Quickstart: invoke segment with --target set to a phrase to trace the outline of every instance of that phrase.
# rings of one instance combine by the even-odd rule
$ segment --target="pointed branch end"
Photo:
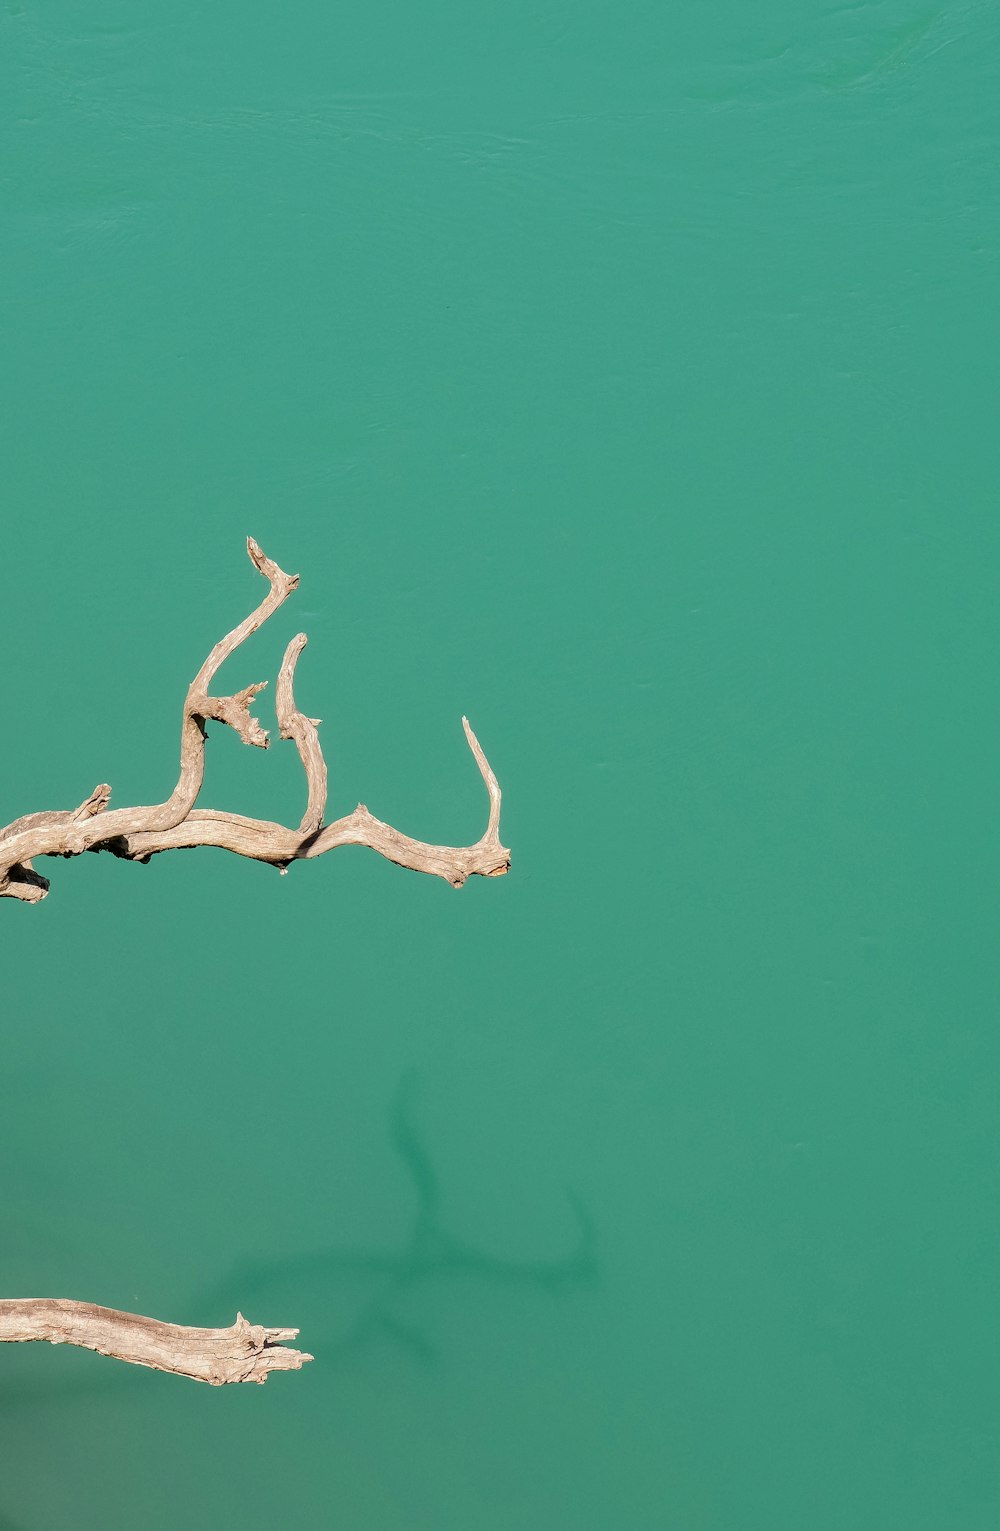
[[[250,685],[232,697],[236,709],[235,718],[232,725],[246,744],[267,749],[269,744],[268,732],[262,726],[257,718],[251,715],[250,708],[255,696],[268,686],[267,680]]]
[[[74,823],[93,817],[102,812],[108,807],[112,793],[112,789],[110,785],[103,783],[96,787],[88,799],[83,802],[75,811],[72,816]]]
[[[498,781],[472,728],[467,717],[463,715],[462,722],[466,737],[487,788],[490,800],[490,811],[487,829],[480,843],[502,850],[499,841],[499,827],[501,803],[501,792]],[[506,862],[487,875],[502,875],[509,868],[509,853],[505,852]]]
[[[286,740],[294,737],[294,720],[300,716],[294,702],[294,679],[297,662],[308,641],[306,633],[298,633],[288,643],[279,671],[276,695],[276,710],[278,717],[281,738]],[[317,720],[308,720],[315,724]]]
[[[321,720],[308,717],[298,709],[294,696],[294,679],[297,662],[308,641],[306,633],[297,633],[288,644],[280,668],[277,682],[275,702],[280,738],[295,742],[306,776],[308,791],[307,809],[299,827],[300,836],[307,837],[314,835],[322,825],[326,806],[328,779],[327,767],[317,732]]]
[[[260,546],[252,536],[247,536],[247,552],[256,569],[275,586],[281,588],[286,595],[298,586],[300,578],[298,574],[288,575],[275,563],[266,556]]]
[[[258,571],[266,575],[271,562],[264,553],[261,547],[253,537],[248,535],[246,543],[248,554]]]
[[[245,744],[267,749],[269,742],[268,733],[249,710],[255,696],[268,685],[266,681],[251,685],[228,697],[199,696],[189,693],[188,704],[194,716],[221,722],[232,728]]]
[[[259,1384],[265,1383],[271,1371],[297,1370],[314,1359],[313,1355],[287,1346],[284,1342],[295,1339],[301,1331],[297,1328],[254,1326],[238,1312],[232,1332],[248,1349],[251,1363],[249,1371],[243,1380],[253,1381]]]
[[[272,1371],[283,1371],[300,1370],[302,1366],[314,1360],[312,1354],[276,1345],[269,1345],[256,1357],[251,1377],[247,1379],[263,1385]]]

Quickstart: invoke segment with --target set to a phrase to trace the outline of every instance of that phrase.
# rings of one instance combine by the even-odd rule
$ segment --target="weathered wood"
[[[285,573],[249,538],[246,546],[252,562],[269,583],[269,593],[256,609],[215,645],[189,687],[182,714],[179,776],[171,796],[158,805],[108,810],[111,788],[102,783],[75,809],[42,811],[22,816],[0,831],[0,895],[34,903],[45,897],[50,884],[32,867],[35,856],[69,857],[101,850],[138,862],[168,850],[210,845],[286,869],[294,860],[312,859],[344,844],[364,845],[403,867],[437,876],[459,888],[470,875],[499,876],[509,870],[510,856],[499,840],[501,790],[467,718],[462,720],[468,742],[488,791],[490,807],[486,832],[470,847],[437,846],[414,840],[373,816],[364,805],[324,828],[328,773],[317,733],[318,720],[305,717],[294,704],[294,670],[307,638],[299,633],[288,646],[277,679],[276,710],[281,738],[295,741],[307,780],[307,808],[298,829],[227,812],[194,809],[204,779],[206,722],[213,719],[232,727],[246,744],[267,748],[269,737],[249,708],[265,683],[256,683],[231,696],[213,697],[209,688],[220,665],[285,602],[300,580]],[[0,1300],[0,1343],[38,1340],[78,1345],[133,1363],[215,1384],[246,1381],[264,1382],[272,1370],[298,1369],[313,1357],[282,1345],[299,1331],[252,1326],[239,1314],[231,1329],[187,1328],[86,1303],[57,1299]]]
[[[326,806],[328,782],[327,767],[319,741],[317,730],[321,720],[306,717],[295,705],[293,690],[294,671],[299,657],[308,640],[304,633],[300,633],[288,643],[277,681],[275,705],[281,739],[295,741],[307,780],[308,794],[307,808],[299,826],[299,835],[312,836],[322,825]]]
[[[157,805],[109,810],[110,787],[102,783],[77,810],[37,812],[18,819],[0,831],[0,896],[36,903],[48,893],[48,881],[33,868],[33,858],[44,856],[72,857],[87,851],[106,851],[125,859],[141,861],[168,850],[210,845],[274,865],[284,872],[295,860],[312,859],[346,843],[367,846],[398,865],[439,877],[458,888],[472,875],[497,877],[509,870],[510,854],[499,840],[500,788],[468,721],[462,718],[466,736],[491,800],[488,824],[482,839],[467,847],[438,846],[415,840],[379,820],[360,803],[352,813],[323,828],[328,773],[317,733],[318,720],[305,717],[295,705],[293,690],[294,669],[307,638],[299,633],[287,648],[278,678],[276,707],[281,737],[295,741],[306,776],[309,802],[298,829],[218,810],[196,810],[194,806],[204,781],[206,722],[213,719],[232,727],[246,744],[267,748],[268,734],[249,712],[253,699],[266,683],[256,683],[231,696],[215,697],[208,690],[220,665],[283,604],[299,583],[299,575],[286,575],[250,537],[247,544],[251,560],[270,585],[269,594],[248,617],[217,643],[189,687],[182,715],[180,772],[171,797]]]
[[[230,1328],[216,1329],[181,1326],[84,1302],[59,1299],[0,1299],[0,1342],[46,1341],[55,1344],[71,1344],[147,1368],[181,1375],[213,1385],[244,1382],[265,1383],[272,1370],[297,1370],[314,1357],[282,1344],[298,1336],[295,1328],[267,1328],[249,1323],[240,1313]]]

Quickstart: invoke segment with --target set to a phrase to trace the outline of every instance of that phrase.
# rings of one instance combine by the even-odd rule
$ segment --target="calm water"
[[[0,818],[77,803],[105,779],[120,805],[158,800],[173,786],[180,699],[209,647],[261,597],[244,535],[304,577],[294,601],[222,672],[230,690],[273,675],[290,634],[310,632],[297,686],[304,710],[323,717],[335,816],[359,801],[416,836],[461,844],[480,835],[487,805],[458,722],[467,711],[501,779],[512,876],[457,892],[351,849],[280,876],[211,850],[130,866],[105,858],[53,863],[46,904],[0,904],[0,1291],[75,1296],[186,1322],[297,1324],[316,1364],[259,1388],[213,1390],[50,1346],[0,1351],[0,1524],[8,1531],[264,1531],[281,1525],[366,1531],[992,1531],[1000,1515],[997,1370],[997,555],[998,18],[986,3],[669,6],[200,6],[61,2],[2,13],[4,713]],[[297,823],[305,797],[293,749],[253,752],[214,729],[203,803]]]

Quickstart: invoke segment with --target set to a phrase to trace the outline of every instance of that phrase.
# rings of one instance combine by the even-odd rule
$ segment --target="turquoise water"
[[[262,595],[242,542],[250,531],[302,588],[221,674],[231,689],[273,676],[291,634],[310,633],[296,688],[304,710],[322,717],[334,816],[361,802],[411,835],[458,844],[479,837],[487,803],[459,726],[467,711],[501,780],[512,875],[455,891],[351,848],[288,874],[205,849],[133,866],[103,856],[51,862],[46,903],[0,903],[0,1293],[81,1297],[182,1322],[296,1324],[316,1363],[259,1388],[208,1389],[63,1348],[0,1349],[0,1525],[9,1530],[341,1527],[356,1531],[930,1531],[998,1523],[996,1019],[997,282],[1000,23],[986,4],[571,8],[126,6],[97,0],[3,9],[4,669],[0,819],[77,802],[109,780],[117,806],[159,800],[173,785],[183,692],[208,650]],[[215,728],[203,803],[297,824],[305,792],[292,748],[251,751]]]

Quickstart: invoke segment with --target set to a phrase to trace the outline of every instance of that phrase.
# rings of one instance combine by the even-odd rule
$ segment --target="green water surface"
[[[0,1294],[80,1297],[181,1322],[298,1324],[315,1364],[258,1388],[209,1389],[62,1347],[0,1347],[0,1527],[7,1531],[993,1531],[999,1522],[997,813],[997,443],[1000,19],[987,3],[746,4],[257,5],[5,3],[0,21],[3,666],[0,819],[76,804],[107,780],[118,806],[162,800],[173,786],[183,691],[213,643],[262,597],[245,534],[303,580],[291,603],[221,672],[227,691],[273,677],[293,632],[310,633],[297,684],[303,709],[322,718],[334,817],[359,802],[415,837],[464,845],[484,829],[487,800],[459,727],[467,711],[501,780],[512,875],[458,892],[352,848],[280,875],[220,851],[49,862],[45,903],[0,902]],[[288,743],[261,754],[214,727],[203,804],[297,824],[305,787]]]

